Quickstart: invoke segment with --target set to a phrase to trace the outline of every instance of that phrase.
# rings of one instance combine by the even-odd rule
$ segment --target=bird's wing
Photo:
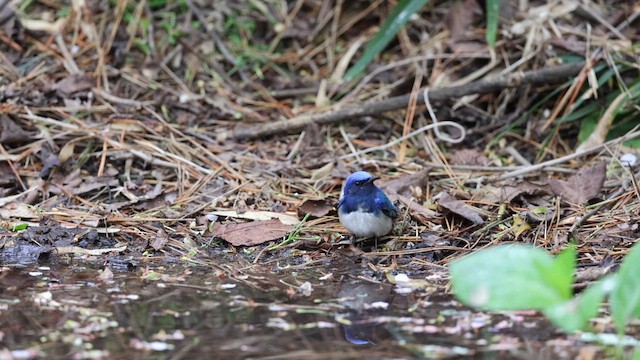
[[[375,201],[380,210],[388,217],[393,218],[397,217],[397,209],[393,203],[389,199],[381,190],[377,195]]]
[[[341,197],[339,200],[338,206],[337,207],[338,209],[343,205],[344,201],[344,197]]]

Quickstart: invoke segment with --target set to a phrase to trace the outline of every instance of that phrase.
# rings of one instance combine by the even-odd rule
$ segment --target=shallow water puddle
[[[398,285],[399,275],[395,277],[396,285],[348,275],[348,269],[340,269],[344,275],[329,277],[311,270],[270,273],[260,272],[248,275],[253,281],[243,281],[247,275],[233,279],[209,270],[180,263],[112,273],[101,273],[101,263],[16,267],[2,267],[0,274],[0,359],[54,357],[79,359],[102,358],[158,358],[162,359],[223,358],[283,359],[288,358],[329,359],[354,358],[393,359],[498,355],[535,354],[541,349],[537,339],[544,341],[556,335],[533,314],[503,316],[469,311],[447,296],[437,294],[423,286],[412,290]],[[528,334],[535,324],[537,330]]]

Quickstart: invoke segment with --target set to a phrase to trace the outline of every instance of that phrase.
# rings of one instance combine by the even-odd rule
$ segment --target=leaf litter
[[[114,357],[98,339],[121,326],[129,337],[115,347],[124,353],[216,354],[221,356],[278,355],[291,352],[290,344],[314,344],[304,353],[327,359],[369,343],[368,357],[512,355],[525,349],[534,353],[558,342],[558,354],[604,354],[571,335],[560,336],[537,314],[484,314],[461,307],[447,292],[447,264],[472,251],[500,243],[528,243],[556,253],[573,238],[579,243],[579,274],[594,268],[611,271],[638,238],[637,166],[620,166],[618,154],[638,152],[599,134],[589,153],[574,155],[577,131],[588,122],[570,120],[598,109],[585,106],[615,92],[638,75],[623,65],[635,56],[631,43],[638,40],[637,20],[621,6],[535,3],[522,10],[512,1],[505,1],[496,58],[483,40],[483,9],[476,1],[431,4],[416,16],[357,84],[327,84],[333,71],[343,72],[349,55],[337,49],[359,49],[361,35],[376,30],[388,5],[377,2],[363,10],[358,2],[330,5],[303,1],[299,7],[281,8],[275,3],[223,2],[216,7],[201,1],[150,6],[76,1],[71,8],[58,1],[28,3],[26,13],[3,3],[0,7],[0,217],[0,278],[8,304],[0,317],[2,324],[23,324],[10,314],[18,313],[35,319],[20,303],[33,298],[47,315],[66,311],[66,328],[46,317],[35,329],[45,329],[38,338],[12,332],[1,335],[14,341],[0,356],[18,357],[18,349],[35,358],[50,346],[58,353],[83,358]],[[362,116],[352,115],[339,126],[328,120],[307,122],[298,133],[286,129],[271,137],[233,136],[286,121],[368,106],[397,95],[417,95],[413,85],[443,88],[491,83],[490,73],[512,75],[551,68],[575,55],[583,57],[589,46],[596,47],[579,72],[518,87],[499,87],[434,102],[437,118],[454,118],[468,129],[463,145],[448,144],[429,134],[403,140],[398,144],[369,152],[360,151],[389,143],[431,120],[423,105],[405,103],[393,110]],[[348,235],[334,215],[343,179],[357,169],[382,177],[379,184],[401,209],[391,236],[353,246],[339,245]],[[218,311],[258,317],[270,332],[254,331],[256,324],[237,323],[247,336],[216,335],[192,329],[199,318],[221,325]],[[224,343],[213,351],[188,345],[184,338],[163,336],[154,325],[165,316],[186,321],[177,329],[205,343]],[[632,106],[622,111],[605,107],[599,115],[604,130],[614,131],[614,117],[622,123],[637,115]],[[190,306],[149,313],[145,308],[172,296]],[[51,289],[17,287],[34,279],[20,269],[47,274],[40,281]],[[151,314],[148,331],[135,331],[138,311]],[[334,298],[379,294],[357,306]],[[324,338],[344,341],[335,350],[316,340]],[[478,328],[495,334],[491,341],[478,337]],[[122,304],[123,317],[104,304]],[[373,283],[354,292],[345,288]],[[607,61],[619,62],[608,74]],[[81,286],[83,294],[67,296]]]

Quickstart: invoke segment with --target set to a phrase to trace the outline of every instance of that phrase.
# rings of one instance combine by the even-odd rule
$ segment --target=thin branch
[[[331,124],[346,120],[356,119],[363,116],[375,115],[384,112],[406,108],[410,99],[410,93],[385,100],[351,106],[322,113],[314,113],[302,115],[291,119],[247,127],[238,127],[231,131],[225,130],[218,134],[218,139],[223,140],[231,138],[238,140],[250,139],[279,134],[296,132],[313,123],[320,124]],[[439,101],[462,97],[466,95],[488,93],[526,85],[546,85],[561,82],[572,76],[578,74],[585,65],[584,61],[540,70],[524,72],[518,72],[494,78],[485,79],[458,86],[430,89],[429,96],[431,100]],[[424,104],[424,100],[420,97],[417,102],[419,106]]]

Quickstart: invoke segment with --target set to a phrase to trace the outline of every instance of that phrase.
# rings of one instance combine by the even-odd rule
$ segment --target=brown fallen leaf
[[[295,227],[284,224],[275,218],[270,220],[249,222],[245,223],[241,223],[223,224],[218,226],[214,229],[213,236],[221,238],[235,246],[253,246],[284,237],[289,232]]]
[[[506,185],[502,188],[500,200],[504,202],[512,202],[516,198],[525,195],[529,197],[538,197],[549,194],[549,190],[545,186],[531,183],[527,182],[520,182],[513,186]]]
[[[484,221],[477,211],[474,210],[463,202],[456,199],[450,196],[447,192],[442,192],[435,197],[440,198],[438,203],[440,207],[460,216],[474,223],[479,225],[484,223]]]
[[[582,169],[565,181],[566,180],[552,179],[549,180],[549,186],[552,192],[557,196],[561,196],[563,200],[573,204],[586,204],[589,200],[598,196],[604,183],[606,175],[606,165],[603,161],[596,164]]]
[[[19,125],[15,122],[7,115],[0,115],[0,142],[4,145],[11,145],[22,144],[31,141],[34,135],[26,131]]]
[[[480,151],[476,149],[460,149],[455,151],[454,151],[450,158],[449,163],[452,165],[483,166],[487,166],[490,164],[490,160]]]
[[[53,87],[58,94],[63,97],[68,97],[78,92],[90,90],[95,84],[95,79],[85,75],[76,74],[67,77],[57,82]]]
[[[53,169],[59,167],[61,164],[61,162],[56,154],[51,153],[46,156],[46,157],[43,161],[43,166],[41,170],[40,171],[40,177],[43,178],[48,178],[51,173]]]
[[[62,175],[54,177],[46,186],[45,191],[58,195],[67,192],[73,194],[78,195],[104,188],[111,188],[119,186],[119,181],[117,178],[109,176],[95,177],[82,175],[81,168],[73,171],[63,178],[61,178]]]
[[[492,203],[500,202],[501,203],[510,203],[514,201],[525,197],[529,198],[533,197],[536,198],[545,195],[549,195],[550,192],[547,185],[539,185],[527,182],[519,182],[512,185],[504,185],[499,187],[493,186],[488,184],[477,189],[471,189],[470,191],[473,195],[472,199],[477,202]]]
[[[445,17],[445,25],[449,33],[449,35],[453,43],[466,38],[470,36],[466,33],[473,31],[473,23],[478,19],[482,12],[482,10],[476,1],[477,0],[462,0],[454,3],[450,8]]]
[[[168,242],[169,238],[168,234],[162,229],[160,229],[152,239],[150,243],[150,246],[157,251],[162,249],[167,242]]]
[[[22,202],[10,202],[2,206],[3,198],[0,198],[0,219],[11,219],[15,221],[18,219],[37,219],[41,216],[34,208],[29,205]]]
[[[388,196],[392,202],[401,202],[408,207],[410,216],[422,224],[427,224],[429,220],[437,217],[437,213],[423,206],[412,197],[413,193],[411,188],[423,188],[427,186],[428,180],[428,175],[431,169],[427,168],[415,173],[390,180],[379,182],[379,186]]]
[[[105,267],[104,270],[100,271],[98,277],[99,280],[106,282],[111,280],[114,278],[114,274],[110,268],[109,267]]]
[[[335,207],[325,199],[321,200],[316,200],[308,199],[303,202],[297,209],[297,213],[299,217],[303,217],[308,214],[313,217],[318,218],[326,215],[330,213]]]
[[[409,212],[410,216],[423,225],[428,224],[429,220],[433,220],[434,218],[438,217],[438,213],[430,209],[425,207],[414,201],[410,198],[400,195],[396,194],[397,200],[401,202],[409,208]],[[395,202],[394,198],[390,196],[391,200]]]
[[[387,193],[387,195],[396,194],[406,196],[412,196],[411,187],[423,187],[427,186],[429,173],[432,168],[426,168],[424,169],[412,174],[403,176],[389,180],[379,181],[377,183],[381,189]]]

